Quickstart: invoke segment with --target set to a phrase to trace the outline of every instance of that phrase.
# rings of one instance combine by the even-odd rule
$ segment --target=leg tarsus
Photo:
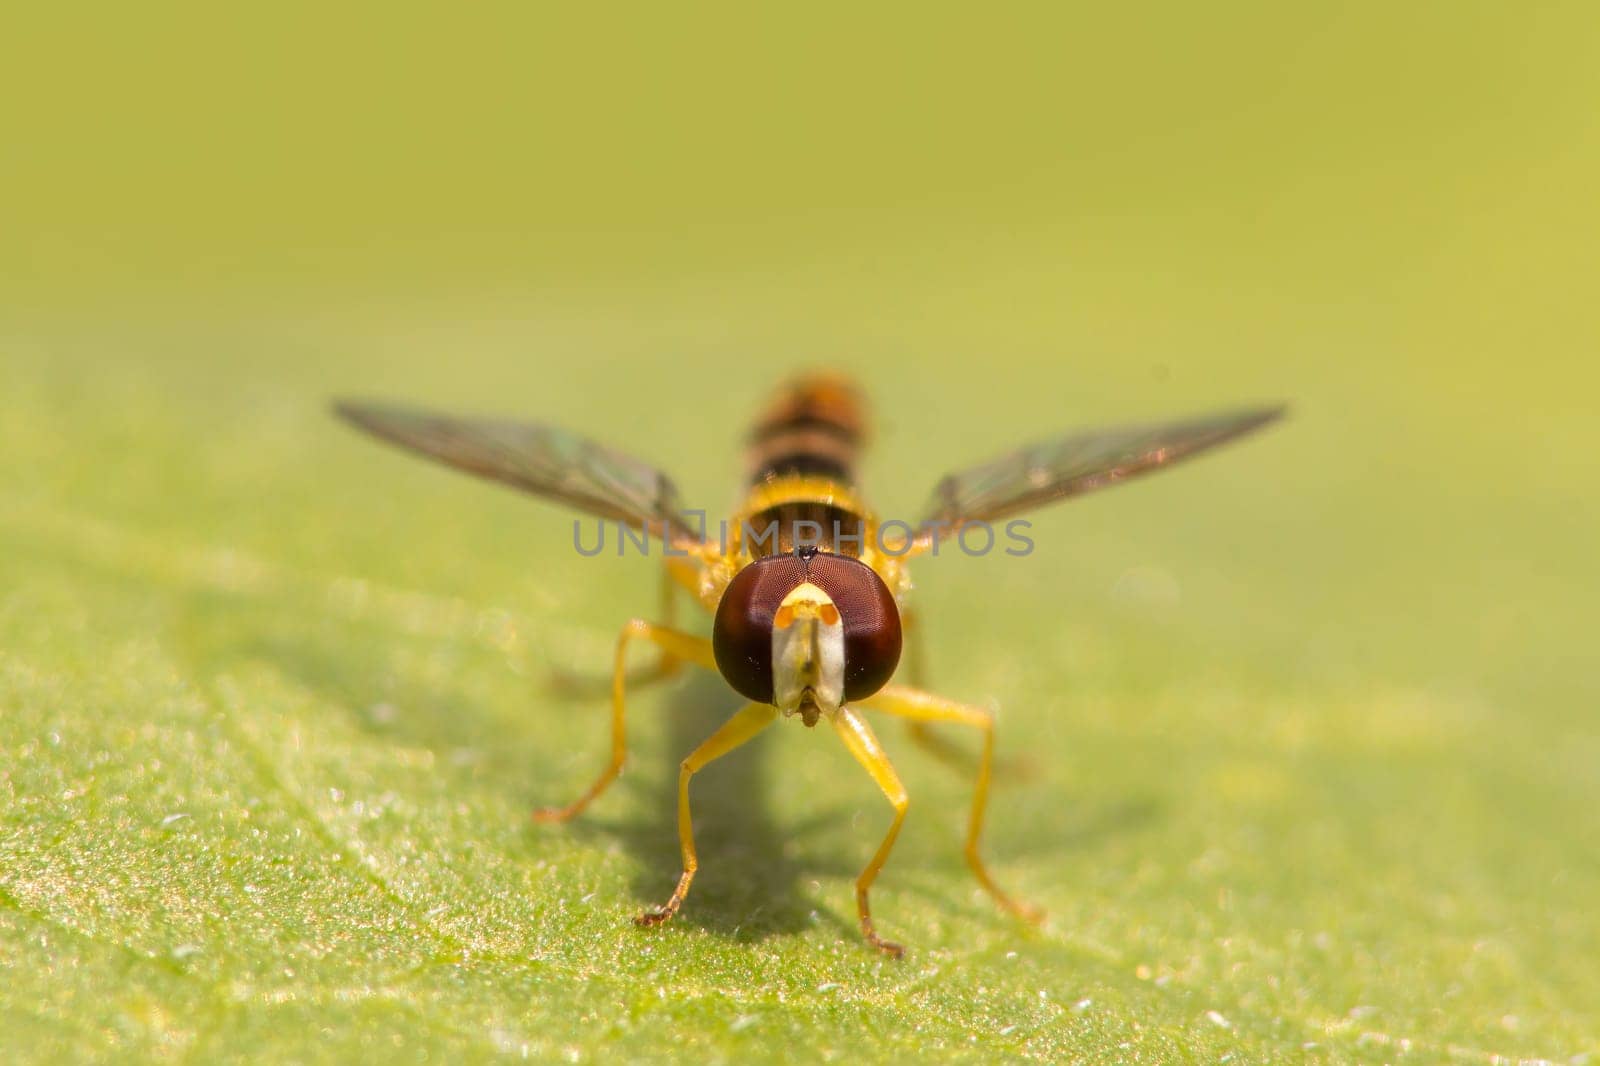
[[[1045,910],[1011,895],[996,883],[975,847],[966,847],[963,853],[968,865],[980,883],[1002,909],[1031,925],[1040,925],[1046,916]]]
[[[545,824],[565,822],[582,812],[597,796],[601,794],[620,773],[620,765],[609,764],[601,774],[578,799],[565,806],[548,806],[535,809],[531,815],[534,821]]]
[[[866,888],[857,885],[857,901],[862,931],[866,940],[873,946],[892,958],[898,959],[903,957],[905,950],[904,946],[898,943],[886,940],[877,934],[871,917]]]
[[[692,882],[695,871],[686,869],[680,876],[679,884],[666,904],[653,910],[642,912],[634,918],[635,924],[641,927],[651,927],[662,924],[671,919],[679,910]]]

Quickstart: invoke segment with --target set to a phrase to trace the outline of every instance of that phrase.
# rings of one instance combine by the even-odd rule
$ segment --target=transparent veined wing
[[[666,475],[649,464],[552,425],[504,420],[458,417],[376,403],[340,399],[333,408],[341,418],[383,440],[434,459],[448,466],[576,507],[594,516],[620,521],[674,541],[700,541],[700,537],[686,525],[675,484]]]
[[[1059,436],[942,478],[935,488],[922,524],[921,542],[953,534],[965,523],[996,521],[1053,501],[1086,493],[1169,465],[1245,435],[1280,418],[1286,409],[1280,406],[1233,411],[1168,422],[1102,429]]]

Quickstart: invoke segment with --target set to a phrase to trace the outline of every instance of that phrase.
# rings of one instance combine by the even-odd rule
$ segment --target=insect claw
[[[862,931],[865,939],[873,946],[885,954],[892,958],[898,959],[904,957],[905,949],[903,945],[884,939],[876,933],[874,924],[869,914],[865,912],[865,903],[863,898],[860,904],[863,912],[860,917]]]
[[[870,931],[867,935],[867,941],[890,958],[899,959],[904,958],[905,948],[901,944],[883,939]]]
[[[677,907],[670,904],[655,910],[643,912],[635,917],[634,923],[641,928],[649,928],[663,924],[669,920],[675,915]]]

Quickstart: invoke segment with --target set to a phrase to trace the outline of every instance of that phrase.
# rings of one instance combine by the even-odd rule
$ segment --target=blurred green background
[[[1008,7],[402,7],[39,6],[7,13],[0,48],[0,966],[0,1045],[10,1062],[137,1057],[284,1061],[938,1056],[1056,1061],[1584,1061],[1600,1052],[1600,749],[1594,657],[1600,212],[1600,12],[1592,3]],[[674,763],[737,701],[705,678],[637,695],[633,770],[579,827],[531,827],[527,809],[573,796],[603,757],[603,711],[546,684],[551,666],[603,674],[616,627],[656,603],[650,562],[575,557],[568,515],[374,449],[326,418],[326,397],[351,391],[557,421],[655,459],[709,510],[733,501],[741,425],[777,379],[819,362],[858,374],[879,413],[867,489],[888,513],[915,511],[939,473],[1057,429],[1283,398],[1295,412],[1269,435],[1175,473],[1036,515],[1033,557],[929,560],[916,570],[936,689],[1002,708],[1001,752],[1023,758],[995,799],[989,851],[1000,876],[1052,914],[1044,931],[1021,930],[977,895],[956,848],[967,786],[883,729],[913,793],[912,819],[874,899],[881,927],[913,948],[900,966],[871,956],[855,937],[849,885],[888,818],[882,799],[827,735],[783,728],[696,782],[705,870],[678,924],[646,936],[625,920],[672,886]]]

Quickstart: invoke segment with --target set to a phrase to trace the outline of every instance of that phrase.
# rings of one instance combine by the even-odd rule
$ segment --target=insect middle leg
[[[1016,899],[1001,889],[988,870],[979,852],[979,848],[992,776],[994,740],[993,714],[986,709],[949,700],[915,688],[889,685],[858,705],[920,723],[947,722],[966,725],[983,731],[983,743],[964,848],[965,859],[979,881],[1002,908],[1030,922],[1038,922],[1044,916],[1040,910]]]
[[[665,655],[695,663],[711,671],[716,669],[711,641],[634,618],[623,627],[617,642],[611,690],[611,755],[607,764],[593,784],[574,802],[565,806],[541,808],[533,812],[535,820],[547,822],[566,821],[584,810],[620,773],[626,757],[625,703],[626,673],[626,653],[631,640],[638,638],[650,641]]]
[[[907,729],[912,741],[940,762],[962,772],[973,772],[978,764],[970,753],[935,729],[930,720],[907,719]],[[901,614],[904,648],[905,676],[912,688],[920,690],[926,686],[926,664],[925,644],[919,613],[912,608],[903,608]],[[1001,771],[1019,772],[1022,768],[1016,760],[1002,761]]]
[[[580,673],[556,664],[550,674],[552,689],[560,696],[574,699],[591,697],[604,692],[610,687],[604,676]],[[677,674],[684,660],[665,647],[661,647],[654,660],[629,672],[626,678],[627,686],[634,688],[669,679]],[[658,617],[663,628],[676,628],[678,586],[691,587],[688,583],[698,571],[693,571],[687,579],[670,563],[662,572],[659,596]]]
[[[705,766],[749,741],[773,722],[778,714],[777,708],[769,704],[752,703],[745,706],[695,749],[680,765],[678,808],[678,825],[683,864],[680,880],[668,902],[661,907],[641,914],[635,920],[639,926],[655,926],[668,920],[679,910],[699,866],[694,842],[689,795],[689,785],[693,775]]]
[[[912,687],[920,689],[926,685],[926,654],[920,613],[911,607],[902,607],[901,618],[904,646],[903,660],[906,677]],[[967,753],[934,730],[927,721],[913,719],[907,722],[908,732],[913,742],[940,761],[959,769],[971,769],[971,760]]]
[[[884,939],[877,934],[870,912],[868,893],[884,865],[901,829],[909,804],[908,795],[895,770],[868,724],[848,707],[841,707],[833,719],[836,729],[855,758],[870,774],[893,806],[895,813],[890,827],[878,849],[856,881],[856,895],[859,919],[864,936],[873,945],[893,957],[899,958],[905,950],[901,945]]]
[[[697,564],[679,556],[667,556],[662,573],[659,595],[659,616],[664,627],[675,628],[677,624],[677,608],[679,588],[693,592],[698,584],[700,570]],[[662,645],[656,661],[637,676],[628,678],[630,684],[654,682],[675,676],[685,660],[667,647]]]

